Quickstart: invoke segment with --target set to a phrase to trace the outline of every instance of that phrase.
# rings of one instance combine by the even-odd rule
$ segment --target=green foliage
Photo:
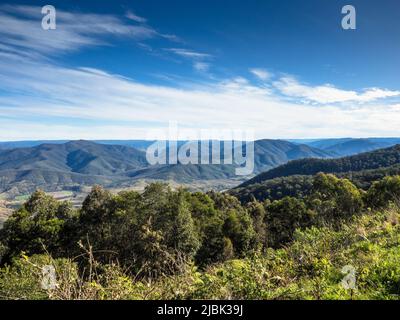
[[[93,244],[93,250],[96,258],[102,261],[116,260],[118,258],[119,262],[136,270],[148,276],[171,272],[175,269],[174,263],[177,258],[191,260],[199,247],[199,241],[190,210],[190,206],[186,198],[186,192],[182,190],[174,192],[167,186],[163,184],[152,184],[141,194],[133,192],[125,192],[115,196],[98,187],[94,188],[83,203],[78,225],[81,242]]]
[[[235,255],[242,256],[250,250],[255,249],[256,245],[256,239],[257,237],[254,231],[253,222],[249,213],[244,207],[242,207],[238,199],[230,195],[213,192],[209,194],[215,204],[215,206],[220,212],[220,216],[223,220],[222,231],[223,235],[231,241]],[[226,242],[224,246],[225,248]]]
[[[255,237],[254,240],[256,245],[258,244],[261,248],[267,246],[267,233],[266,216],[266,212],[265,208],[260,202],[255,201],[246,205],[246,208],[251,218],[253,224],[253,228],[255,233]]]
[[[230,239],[224,237],[223,229],[223,224],[224,222],[222,218],[217,216],[213,216],[208,219],[202,223],[201,228],[200,234],[201,240],[201,245],[197,253],[195,258],[196,262],[199,266],[205,266],[216,262],[223,261],[233,255],[233,248],[232,243]],[[227,245],[230,249],[225,250]],[[229,252],[228,256],[227,257],[226,252]]]
[[[321,173],[314,178],[312,193],[308,200],[311,206],[311,208],[317,212],[319,220],[327,221],[331,222],[336,220],[337,221],[344,218],[348,218],[359,212],[362,208],[363,205],[361,193],[348,179],[340,179],[330,174],[326,175]]]
[[[349,181],[329,174],[318,174],[312,179],[308,193],[297,198],[286,196],[278,200],[261,203],[254,199],[243,206],[234,196],[224,193],[191,193],[184,189],[173,190],[165,184],[150,184],[142,193],[127,191],[114,195],[98,186],[93,187],[79,210],[73,210],[70,204],[57,201],[40,191],[35,192],[22,207],[13,214],[0,231],[0,299],[397,299],[400,295],[400,210],[396,202],[400,189],[400,177],[389,177],[375,183],[365,194]],[[54,266],[57,278],[57,288],[43,290],[41,283],[43,266]],[[341,285],[343,277],[342,268],[350,264],[356,271],[356,289],[348,290]],[[372,209],[367,209],[362,200]]]
[[[88,195],[84,201],[78,218],[77,227],[78,233],[75,242],[79,241],[88,242],[92,245],[95,253],[99,250],[103,250],[103,255],[108,257],[108,253],[112,253],[114,249],[115,231],[114,219],[115,217],[115,210],[116,206],[112,194],[106,191],[99,186],[95,186]]]
[[[355,218],[337,231],[327,227],[319,228],[314,227],[301,231],[295,231],[293,243],[286,248],[277,250],[269,250],[263,255],[245,259],[229,261],[213,267],[201,274],[191,273],[193,281],[179,297],[168,295],[167,298],[224,299],[358,299],[399,299],[400,290],[399,285],[399,265],[400,224],[393,224],[393,215],[399,216],[399,208],[372,215],[366,215]],[[341,283],[344,276],[341,269],[348,264],[354,267],[356,272],[356,288],[352,290],[344,288]],[[186,274],[174,276],[187,282],[190,277]]]
[[[62,279],[70,284],[76,281],[78,276],[76,266],[67,259],[59,259],[53,260],[49,255],[34,255],[30,257],[23,255],[21,257],[17,257],[12,260],[12,264],[7,266],[0,270],[0,299],[12,299],[35,300],[53,299],[53,289],[44,287],[42,283],[45,280],[43,271],[44,267],[51,266],[55,269],[56,279],[61,280],[62,276],[65,276],[66,271],[68,274],[68,278]],[[58,280],[58,290],[63,290],[63,284]]]
[[[266,200],[279,200],[287,196],[298,198],[303,198],[311,193],[313,178],[312,176],[306,176],[292,175],[294,176],[281,177],[270,179],[257,183],[236,188],[229,191],[232,195],[237,197],[243,204],[255,200],[262,202]]]
[[[320,172],[331,173],[358,172],[364,170],[368,170],[397,165],[400,163],[400,144],[392,147],[342,158],[332,159],[303,159],[291,161],[286,164],[260,174],[242,184],[241,187],[245,187],[256,183],[260,183],[267,180],[281,177],[297,175],[314,175]]]
[[[228,213],[223,226],[223,232],[226,237],[231,240],[234,251],[238,256],[242,255],[251,249],[252,240],[255,238],[255,234],[252,225],[251,219],[249,215],[243,212],[243,214],[234,210],[230,210]]]
[[[313,176],[321,172],[334,174],[338,177],[348,179],[358,187],[363,190],[367,190],[374,182],[382,179],[387,176],[391,176],[400,175],[400,144],[392,147],[346,157],[334,159],[303,159],[291,161],[286,164],[282,165],[260,174],[230,191],[230,193],[238,197],[242,203],[253,201],[254,198],[259,201],[272,200],[279,200],[286,196],[300,198],[304,198],[310,194],[312,185]]]
[[[15,212],[11,216],[5,223],[3,228],[0,232],[0,238],[4,245],[8,248],[7,252],[3,255],[4,259],[9,260],[13,257],[17,256],[23,251],[30,255],[38,253],[42,253],[46,249],[54,253],[60,245],[60,233],[66,220],[71,214],[72,209],[63,203],[59,203],[55,199],[41,191],[35,191],[24,206]]]
[[[307,208],[304,202],[295,198],[286,197],[281,200],[275,201],[268,205],[266,209],[267,210],[266,219],[268,243],[270,247],[277,247],[290,241],[295,230],[299,228],[304,228],[310,226],[312,222],[313,216],[312,212]]]
[[[385,207],[390,202],[394,202],[399,205],[400,201],[400,176],[394,176],[392,177],[386,177],[381,180],[374,183],[368,191],[365,197],[368,205],[376,208],[381,207]]]
[[[3,259],[3,258],[6,254],[8,250],[8,249],[4,244],[0,242],[0,264],[2,263]]]

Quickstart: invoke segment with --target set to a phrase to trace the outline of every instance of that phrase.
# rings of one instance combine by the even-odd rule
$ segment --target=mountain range
[[[81,140],[75,141],[51,143],[48,142],[26,148],[27,142],[22,143],[25,147],[4,148],[0,150],[0,192],[10,192],[14,194],[23,194],[28,193],[39,187],[48,191],[62,190],[66,188],[74,188],[85,185],[101,184],[107,186],[127,185],[131,182],[142,179],[151,180],[170,180],[181,183],[227,179],[238,179],[235,175],[235,166],[226,164],[216,165],[199,165],[193,164],[159,165],[151,166],[147,163],[145,151],[127,145],[134,143],[143,147],[147,146],[152,142],[137,141],[118,144],[107,144]],[[281,140],[260,140],[255,142],[254,147],[255,174],[265,171],[292,160],[302,158],[330,158],[333,154],[306,145],[293,143]]]
[[[300,140],[288,140],[295,143],[304,144],[327,152],[332,153],[336,156],[341,157],[376,150],[378,149],[390,147],[400,143],[400,138],[341,138],[337,139],[306,140],[298,139]]]
[[[130,186],[139,181],[150,181],[159,180],[207,188],[227,189],[243,183],[240,189],[252,185],[277,183],[278,180],[288,176],[310,176],[320,171],[327,172],[343,172],[375,169],[394,165],[399,160],[397,147],[381,150],[380,149],[400,142],[400,138],[374,138],[362,139],[345,138],[341,139],[305,140],[257,140],[254,144],[254,176],[235,176],[235,165],[226,164],[214,165],[181,164],[163,165],[149,165],[146,159],[145,149],[154,142],[145,140],[53,141],[34,141],[0,142],[0,194],[11,196],[30,193],[39,187],[47,191],[78,190],[82,187],[97,184],[115,188]],[[187,141],[179,141],[178,146],[182,145]],[[378,151],[366,153],[362,152],[379,149]],[[221,154],[224,152],[221,142]],[[348,157],[341,156],[356,154]],[[385,155],[382,159],[382,151]]]
[[[371,151],[400,144],[400,138],[348,138],[326,139],[288,139],[287,141],[299,145],[305,145],[326,152],[335,157],[339,157],[357,154],[363,152]],[[43,144],[63,144],[68,142],[70,140],[39,140],[37,141],[18,141],[0,142],[0,150],[4,150],[18,148],[34,147]],[[151,145],[154,141],[144,140],[93,140],[92,142],[109,145],[120,145],[132,147],[140,150],[145,151],[147,147]],[[178,141],[178,146],[183,144],[187,141]],[[257,140],[260,141],[274,141],[272,140]]]

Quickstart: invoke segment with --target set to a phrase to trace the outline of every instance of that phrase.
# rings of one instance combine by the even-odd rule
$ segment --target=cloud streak
[[[211,128],[219,130],[228,128],[244,130],[248,128],[254,128],[258,138],[281,138],[390,135],[396,135],[400,122],[399,105],[361,105],[348,109],[332,105],[307,105],[286,101],[268,89],[253,85],[246,79],[239,77],[222,81],[182,88],[144,84],[100,70],[87,68],[67,68],[39,62],[15,60],[10,56],[0,61],[0,80],[3,90],[10,92],[18,92],[18,96],[0,96],[0,114],[2,129],[0,133],[0,140],[19,139],[37,139],[51,138],[65,139],[80,138],[100,139],[107,138],[122,139],[145,138],[150,128],[162,128],[168,125],[168,121],[175,121],[184,128]],[[18,62],[20,68],[14,68]]]
[[[299,83],[294,77],[283,77],[278,81],[274,82],[274,86],[283,94],[289,97],[297,98],[301,98],[313,103],[320,103],[324,104],[352,102],[363,103],[371,102],[380,99],[400,96],[400,91],[393,91],[385,89],[373,88],[366,89],[361,92],[351,91],[339,89],[331,85],[310,86]]]
[[[272,77],[272,75],[271,73],[264,69],[258,68],[253,68],[248,70],[259,79],[263,81],[265,81]]]
[[[40,7],[0,5],[0,44],[0,50],[6,51],[20,50],[33,50],[44,55],[51,55],[75,51],[87,47],[107,44],[106,37],[128,38],[139,41],[158,37],[172,40],[176,38],[174,35],[165,35],[160,33],[153,28],[144,24],[138,25],[133,25],[114,15],[85,13],[73,13],[61,10],[57,10],[57,22],[58,26],[56,30],[43,30],[41,26],[41,20],[43,17]],[[135,15],[132,12],[127,14],[128,19],[138,22],[145,23],[145,19]]]
[[[201,53],[186,49],[180,48],[167,48],[166,51],[172,52],[175,54],[185,58],[194,59],[200,59],[209,58],[212,56],[210,55],[205,53]]]
[[[58,30],[42,31],[40,21],[42,16],[39,8],[27,6],[12,7],[2,5],[0,9],[0,107],[0,140],[31,139],[124,139],[145,138],[149,129],[166,127],[169,121],[176,121],[182,128],[209,128],[219,130],[226,128],[244,130],[251,128],[255,130],[258,138],[296,138],[354,136],[397,136],[400,123],[399,101],[389,104],[385,99],[398,97],[400,92],[377,88],[366,89],[359,92],[339,89],[331,85],[310,86],[302,83],[290,76],[274,77],[275,81],[265,84],[272,76],[265,68],[248,69],[259,81],[254,83],[245,77],[234,77],[199,83],[181,80],[185,85],[168,86],[141,83],[135,80],[95,68],[62,66],[54,63],[53,57],[61,53],[76,51],[90,46],[107,45],[111,38],[122,37],[139,41],[159,37],[173,41],[175,36],[162,34],[145,24],[145,19],[132,13],[128,17],[129,23],[117,16],[66,12],[58,11]],[[166,48],[165,51],[190,61],[196,71],[207,72],[214,57],[210,54],[182,48]],[[352,107],[343,107],[346,102]]]
[[[131,20],[135,21],[139,23],[146,23],[147,21],[148,20],[144,18],[137,15],[133,12],[132,11],[128,11],[126,14],[126,17]]]
[[[204,61],[209,60],[214,57],[213,56],[209,54],[205,53],[202,53],[187,49],[181,48],[165,48],[164,50],[189,60],[193,62],[193,68],[197,71],[205,73],[206,72],[210,69],[211,64],[207,62]]]

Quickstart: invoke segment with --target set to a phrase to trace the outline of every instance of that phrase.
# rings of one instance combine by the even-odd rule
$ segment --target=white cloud
[[[144,18],[137,15],[133,12],[132,11],[128,11],[126,14],[126,17],[131,20],[135,21],[139,23],[146,23],[147,21],[148,20]]]
[[[283,77],[278,81],[274,82],[274,86],[283,94],[290,97],[298,98],[302,98],[311,102],[324,104],[329,103],[357,102],[361,103],[370,102],[379,99],[400,96],[400,91],[394,91],[376,88],[370,88],[360,92],[339,89],[329,84],[317,86],[310,86],[299,83],[294,77]]]
[[[287,138],[353,136],[384,136],[397,135],[400,124],[400,115],[398,106],[380,105],[361,104],[349,109],[338,106],[320,104],[316,106],[284,101],[268,89],[253,85],[245,78],[239,77],[228,80],[201,85],[199,84],[180,88],[145,84],[100,70],[88,68],[71,69],[41,62],[14,60],[19,57],[10,55],[0,61],[0,82],[5,92],[18,92],[18,95],[0,96],[0,140],[19,139],[74,139],[78,138],[93,139],[122,139],[145,138],[150,128],[165,128],[169,121],[177,121],[179,125],[185,128],[210,128],[221,130],[225,128],[243,130],[254,128],[258,138]]]
[[[40,20],[41,16],[39,8],[24,6],[0,6],[0,81],[2,93],[0,97],[0,140],[27,139],[122,139],[145,138],[150,128],[165,127],[169,121],[176,121],[184,128],[242,129],[255,128],[258,138],[288,138],[354,136],[397,136],[400,123],[399,100],[391,105],[386,103],[371,105],[375,100],[398,96],[400,92],[376,88],[367,89],[361,92],[341,90],[330,85],[310,86],[300,83],[292,77],[284,77],[273,83],[279,94],[264,86],[253,85],[247,78],[238,77],[202,84],[185,81],[181,87],[161,86],[146,84],[101,70],[86,67],[70,68],[56,65],[46,57],[66,51],[77,50],[83,47],[104,44],[107,36],[126,37],[137,40],[158,37],[168,38],[173,36],[163,35],[145,25],[133,26],[112,15],[74,14],[67,12],[57,12],[63,27],[52,31],[41,30]],[[165,49],[190,61],[197,70],[206,71],[209,67],[209,62],[213,57],[209,54],[181,48]],[[340,102],[358,102],[355,106],[348,108],[334,104]],[[267,79],[266,71],[253,73],[262,80]]]
[[[172,34],[160,34],[161,36],[162,37],[173,42],[183,42],[183,40],[177,36]]]
[[[206,53],[202,53],[187,49],[179,48],[166,48],[165,51],[171,52],[186,59],[188,59],[193,62],[193,68],[198,71],[203,72],[207,72],[210,68],[210,63],[206,62],[203,61],[212,59],[212,55]]]
[[[212,56],[209,54],[196,52],[191,50],[180,48],[167,48],[166,51],[169,51],[175,53],[175,54],[186,58],[195,59],[200,59],[209,58]]]
[[[249,71],[258,78],[263,81],[267,80],[272,77],[272,74],[266,70],[264,69],[257,68],[256,68],[249,69]]]
[[[43,16],[39,7],[29,6],[22,6],[0,5],[0,50],[4,51],[21,50],[21,49],[38,52],[44,55],[55,54],[62,52],[75,51],[84,47],[107,44],[105,38],[108,36],[129,38],[136,40],[144,40],[159,37],[171,40],[178,39],[173,35],[165,35],[160,33],[148,25],[134,25],[127,23],[120,18],[114,15],[71,12],[57,10],[57,22],[58,26],[56,30],[43,30],[41,26],[41,20]],[[145,22],[144,18],[135,16],[137,21]],[[133,19],[133,12],[128,16]]]

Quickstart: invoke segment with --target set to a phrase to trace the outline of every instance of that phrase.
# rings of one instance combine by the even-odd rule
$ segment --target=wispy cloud
[[[266,70],[265,69],[257,68],[252,68],[248,70],[258,78],[263,81],[267,80],[272,77],[272,74]]]
[[[193,63],[193,68],[197,71],[205,73],[206,72],[210,69],[211,64],[208,62],[204,62],[209,60],[214,57],[211,54],[198,52],[192,50],[181,48],[166,48],[164,50],[189,60]]]
[[[141,23],[146,23],[147,21],[148,20],[144,18],[137,15],[133,12],[132,11],[128,11],[126,14],[126,17],[131,20]]]
[[[328,84],[316,86],[311,86],[300,83],[293,77],[283,77],[278,81],[274,82],[274,86],[284,95],[295,98],[300,98],[313,103],[320,103],[324,104],[329,103],[336,103],[353,102],[364,103],[386,98],[400,96],[400,91],[395,91],[377,88],[369,88],[359,92],[351,90],[345,90],[339,89],[332,85]]]
[[[58,21],[63,27],[56,30],[43,31],[40,24],[41,16],[39,7],[21,6],[0,6],[0,112],[0,140],[25,139],[122,139],[145,138],[149,128],[163,127],[171,120],[186,128],[212,128],[255,129],[258,137],[278,138],[350,136],[397,135],[400,124],[399,101],[391,102],[400,92],[379,88],[372,88],[359,91],[339,89],[331,85],[310,86],[288,76],[280,77],[267,88],[264,83],[255,85],[254,78],[234,77],[198,83],[191,79],[181,86],[175,81],[174,86],[147,84],[99,69],[83,67],[70,67],[57,65],[51,58],[61,53],[75,51],[89,46],[106,45],[111,37],[122,37],[136,40],[139,44],[144,40],[159,37],[173,41],[174,36],[161,34],[136,17],[135,24],[125,18],[112,15],[89,14],[58,11]],[[214,57],[210,54],[184,48],[170,48],[163,51],[188,60],[197,71],[207,72]],[[260,80],[269,80],[270,75],[266,69],[254,68],[249,71]],[[350,107],[343,107],[343,102],[356,102]],[[147,51],[153,48],[143,44]]]
[[[176,121],[185,128],[216,128],[255,129],[258,137],[278,138],[305,137],[316,136],[321,137],[346,136],[395,135],[400,125],[400,114],[398,105],[372,104],[361,104],[349,109],[333,105],[307,105],[283,99],[268,89],[254,85],[245,78],[241,77],[182,88],[145,84],[101,70],[88,68],[67,68],[39,62],[12,60],[18,58],[11,55],[0,60],[0,82],[5,92],[18,92],[17,96],[0,96],[0,124],[3,128],[0,132],[0,140],[19,139],[40,139],[49,138],[49,131],[52,138],[124,139],[145,138],[149,128],[161,128],[167,126],[168,121]],[[18,62],[19,68],[14,68]]]
[[[40,53],[45,55],[62,53],[73,51],[90,46],[107,44],[107,37],[120,37],[133,39],[139,41],[158,37],[172,40],[175,36],[161,34],[153,28],[147,25],[133,25],[114,15],[71,12],[57,10],[57,22],[59,26],[56,30],[42,30],[41,23],[42,16],[40,7],[28,6],[22,6],[0,5],[0,43],[0,50],[7,51],[26,49]],[[145,19],[135,15],[137,22],[145,22]],[[131,20],[134,17],[132,11],[129,16]]]
[[[173,53],[182,57],[193,59],[200,59],[209,58],[212,56],[209,54],[197,52],[191,50],[180,48],[166,48],[165,50]]]

